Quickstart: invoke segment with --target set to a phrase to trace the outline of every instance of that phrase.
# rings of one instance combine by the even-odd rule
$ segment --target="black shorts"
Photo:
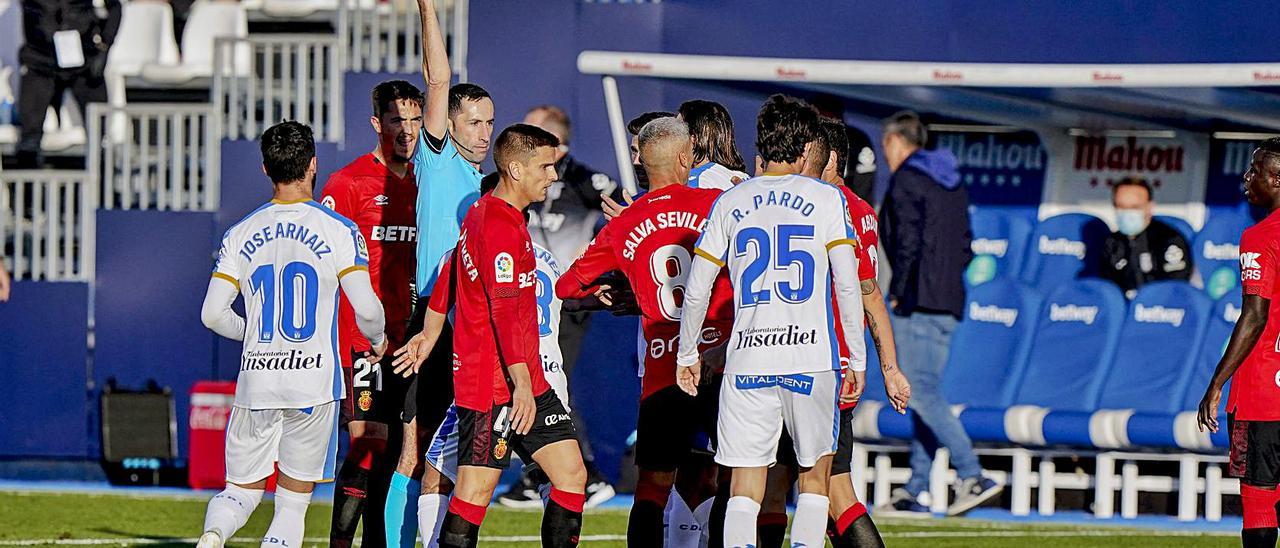
[[[351,368],[344,367],[346,386],[346,394],[341,410],[341,420],[343,425],[353,421],[368,421],[389,424],[398,423],[405,392],[408,388],[409,380],[394,374],[390,369],[391,357],[385,357],[380,363],[370,363],[364,358],[365,353],[351,350]]]
[[[712,390],[701,390],[698,397],[690,396],[674,385],[655,392],[640,402],[637,430],[636,453],[636,465],[648,471],[667,472],[675,471],[694,454],[713,455],[716,426],[716,396]]]
[[[1227,420],[1230,440],[1228,475],[1253,486],[1270,486],[1280,484],[1280,421],[1247,421],[1234,419],[1234,414],[1230,413]]]
[[[562,441],[576,439],[577,434],[572,419],[554,391],[550,389],[535,398],[537,414],[530,432],[523,436],[513,434],[510,429],[510,405],[495,406],[485,413],[457,407],[458,429],[458,466],[480,466],[505,470],[509,464],[511,453],[516,452],[525,463],[533,463],[532,455],[545,446]]]
[[[837,441],[837,449],[832,463],[830,472],[831,476],[850,473],[854,443],[853,424],[854,408],[840,410],[839,423],[839,431]]]
[[[431,353],[424,362],[417,375],[414,375],[403,397],[401,420],[407,424],[418,418],[418,429],[432,434],[442,421],[449,406],[453,401],[453,350],[452,326],[446,323]]]

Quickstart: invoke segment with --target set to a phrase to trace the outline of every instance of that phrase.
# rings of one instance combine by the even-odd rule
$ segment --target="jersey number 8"
[[[254,294],[261,299],[261,315],[257,342],[268,343],[272,341],[277,330],[288,341],[296,343],[308,341],[314,335],[317,327],[316,314],[318,302],[318,277],[315,269],[310,264],[302,262],[290,262],[281,269],[279,282],[280,296],[278,302],[276,296],[277,282],[274,264],[265,264],[257,268],[251,277],[251,287]],[[277,315],[277,309],[283,313]]]
[[[657,303],[664,318],[671,321],[679,321],[682,316],[683,297],[690,268],[691,258],[689,251],[681,245],[670,244],[657,248],[650,258],[650,272],[653,280],[658,287],[657,296]]]

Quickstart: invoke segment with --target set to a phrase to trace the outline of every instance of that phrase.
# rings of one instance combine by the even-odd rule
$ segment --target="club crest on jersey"
[[[334,199],[331,195],[327,195],[322,198],[321,204],[326,207],[332,210],[334,209],[336,204]]]
[[[372,396],[371,391],[367,390],[362,390],[358,400],[358,404],[361,411],[365,411],[366,412],[370,410],[372,405]]]
[[[493,452],[494,458],[500,460],[506,456],[508,448],[508,443],[506,439],[500,438],[494,447]]]
[[[514,272],[514,262],[512,257],[509,253],[501,252],[495,257],[494,266],[496,282],[501,283],[508,283],[513,282],[515,277]]]

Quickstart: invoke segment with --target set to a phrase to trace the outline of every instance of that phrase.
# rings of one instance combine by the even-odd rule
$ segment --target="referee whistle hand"
[[[1197,420],[1199,429],[1202,433],[1207,430],[1216,433],[1219,428],[1219,423],[1217,419],[1218,407],[1221,395],[1221,390],[1210,386],[1199,405]]]
[[[512,417],[511,424],[516,434],[525,435],[531,430],[536,418],[536,405],[530,387],[526,385],[515,386],[512,396]]]
[[[700,360],[689,366],[677,366],[676,375],[677,384],[683,391],[691,396],[697,396],[697,387],[700,381],[701,371],[702,367],[701,360]]]

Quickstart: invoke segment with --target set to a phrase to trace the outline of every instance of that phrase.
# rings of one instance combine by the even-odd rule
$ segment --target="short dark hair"
[[[425,98],[422,91],[410,83],[404,80],[391,80],[380,83],[373,88],[371,95],[374,116],[379,117],[395,102],[401,100],[410,100],[422,108],[425,103]]]
[[[776,94],[769,97],[761,108],[757,118],[757,133],[756,146],[758,154],[766,162],[794,162],[804,154],[805,145],[815,140],[819,128],[818,115],[815,109],[804,101],[780,94]]]
[[[449,101],[448,116],[452,117],[461,112],[463,107],[463,101],[478,101],[485,98],[491,98],[490,94],[483,88],[475,84],[469,83],[459,83],[451,87],[449,91]]]
[[[1145,189],[1149,200],[1154,200],[1153,186],[1145,179],[1134,177],[1125,177],[1113,184],[1111,189],[1113,198],[1120,188],[1125,187],[1139,187]]]
[[[518,123],[508,127],[501,132],[495,142],[494,151],[494,160],[498,170],[506,174],[507,164],[512,161],[524,162],[538,147],[559,147],[560,141],[554,134],[533,125]]]
[[[838,119],[824,116],[820,118],[820,129],[830,150],[836,152],[836,173],[842,176],[845,172],[849,157],[850,148],[847,130],[844,122]]]
[[[927,142],[927,130],[917,113],[910,111],[901,111],[884,120],[883,131],[885,135],[895,134],[901,136],[909,143],[917,147],[924,147]]]
[[[642,128],[647,124],[655,119],[667,117],[676,117],[675,113],[660,111],[652,111],[641,114],[628,122],[627,129],[629,134],[637,136]]]
[[[311,160],[315,157],[315,147],[312,129],[306,125],[295,121],[284,121],[269,128],[262,134],[260,146],[264,167],[270,179],[276,184],[298,181],[304,179]]]
[[[481,181],[479,190],[481,195],[487,194],[494,190],[498,184],[500,178],[499,173],[495,171],[484,176]]]
[[[1260,150],[1266,153],[1280,157],[1280,137],[1272,137],[1263,141],[1258,145],[1257,150]]]
[[[727,109],[719,103],[706,100],[689,100],[681,104],[678,109],[679,115],[688,126],[693,142],[693,152],[695,164],[704,161],[711,161],[737,171],[745,171],[745,165],[735,143],[733,121]]]

